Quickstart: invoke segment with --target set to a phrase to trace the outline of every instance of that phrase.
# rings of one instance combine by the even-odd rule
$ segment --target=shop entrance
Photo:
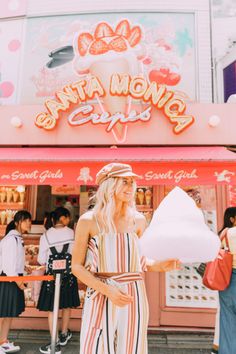
[[[150,328],[162,326],[179,326],[212,327],[214,323],[214,315],[217,304],[217,297],[215,293],[209,291],[202,286],[201,279],[195,269],[196,265],[185,265],[181,271],[164,274],[148,273],[145,277],[150,309],[150,319],[149,324]],[[93,185],[66,185],[58,186],[40,185],[38,186],[0,186],[0,209],[1,232],[3,236],[6,225],[13,216],[15,211],[22,208],[28,209],[33,214],[33,223],[31,233],[25,237],[26,259],[28,263],[36,273],[40,273],[40,268],[37,264],[37,259],[39,239],[44,230],[43,225],[45,214],[59,206],[66,206],[72,215],[71,227],[75,228],[79,216],[94,206],[94,197],[97,187]],[[222,224],[222,214],[227,203],[229,193],[227,188],[223,186],[206,185],[181,186],[195,201],[198,207],[202,209],[207,224],[215,233]],[[151,220],[153,212],[158,206],[163,198],[167,195],[174,186],[168,185],[138,185],[136,193],[136,201],[137,209],[145,215],[148,224]],[[43,325],[45,316],[35,310],[40,284],[32,283],[26,291],[26,299],[28,311],[23,315],[27,317],[30,312],[38,326],[40,322]],[[73,311],[75,327],[78,328],[78,320],[80,321],[82,308]],[[80,295],[83,302],[85,286],[80,283]],[[36,320],[39,315],[41,321]]]

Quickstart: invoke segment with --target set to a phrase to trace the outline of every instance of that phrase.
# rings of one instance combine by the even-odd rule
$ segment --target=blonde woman
[[[147,270],[154,271],[168,271],[179,268],[179,261],[174,259],[161,262],[151,262],[147,263],[140,253],[138,246],[138,239],[142,234],[146,226],[145,218],[142,214],[136,211],[134,199],[136,188],[136,176],[128,164],[112,163],[105,166],[98,172],[96,181],[99,186],[96,196],[96,203],[94,209],[81,216],[76,229],[76,239],[72,257],[72,269],[75,276],[88,286],[85,300],[81,331],[80,354],[147,354],[148,305],[142,272]]]

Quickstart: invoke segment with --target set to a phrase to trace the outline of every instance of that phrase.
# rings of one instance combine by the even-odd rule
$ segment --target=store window
[[[136,193],[136,204],[137,210],[143,213],[146,218],[148,224],[150,223],[153,213],[153,188],[149,186],[138,186]]]
[[[26,201],[26,194],[28,194],[28,192],[25,186],[0,186],[0,224],[1,224],[0,228],[1,234],[4,234],[6,225],[13,220],[15,213],[19,210],[24,208]]]

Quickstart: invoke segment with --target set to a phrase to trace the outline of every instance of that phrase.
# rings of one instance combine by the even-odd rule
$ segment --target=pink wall
[[[5,18],[21,16],[26,14],[27,0],[1,0],[1,7],[0,18]]]

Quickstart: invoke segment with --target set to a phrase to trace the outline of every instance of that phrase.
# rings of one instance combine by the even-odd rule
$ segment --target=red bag
[[[203,278],[203,284],[208,288],[212,290],[220,290],[220,291],[224,290],[229,286],[232,272],[233,255],[230,253],[228,240],[227,235],[227,228],[222,233],[220,237],[221,241],[226,240],[226,245],[225,249],[220,249],[217,257],[214,261],[207,263]]]

